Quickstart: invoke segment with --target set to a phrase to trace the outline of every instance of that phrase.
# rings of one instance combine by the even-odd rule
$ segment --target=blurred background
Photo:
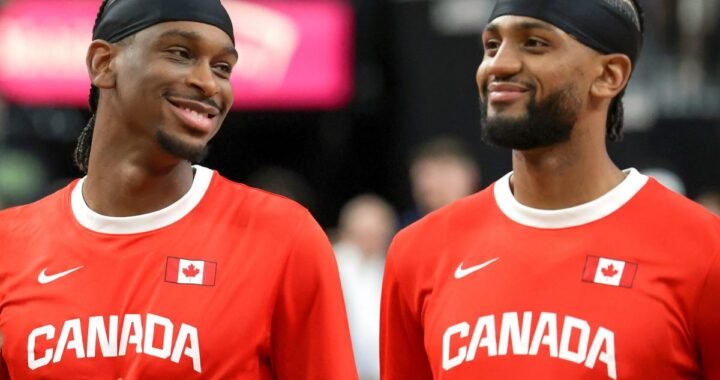
[[[359,193],[377,193],[403,214],[416,208],[410,181],[410,162],[413,149],[437,137],[450,137],[460,140],[479,167],[478,189],[488,185],[510,169],[509,152],[483,145],[480,140],[478,103],[474,74],[482,55],[478,37],[493,3],[489,0],[278,0],[226,1],[236,25],[242,59],[235,74],[236,107],[212,145],[210,157],[204,163],[232,179],[290,194],[311,209],[324,228],[336,227],[341,206]],[[89,116],[85,105],[88,89],[83,59],[99,0],[0,0],[0,205],[8,206],[32,201],[57,189],[79,175],[70,160],[76,138]],[[696,199],[719,190],[720,173],[720,0],[645,0],[647,31],[642,58],[626,97],[626,139],[611,146],[612,155],[621,167],[655,168],[657,175],[675,183],[687,196]]]
[[[338,252],[347,297],[351,282],[369,291],[350,297],[372,304],[378,296],[384,249],[395,230],[449,201],[485,187],[510,170],[510,152],[486,146],[480,141],[478,100],[474,76],[482,55],[479,35],[493,6],[491,0],[224,0],[234,20],[241,60],[233,75],[237,106],[212,144],[209,158],[203,163],[230,178],[292,197],[310,209],[332,238]],[[621,168],[635,167],[719,213],[720,207],[720,0],[645,0],[646,40],[641,59],[626,96],[625,142],[610,145],[611,155]],[[33,201],[54,191],[80,175],[71,162],[75,141],[89,117],[86,104],[89,85],[83,60],[100,0],[0,0],[0,208]],[[373,359],[361,373],[365,379],[375,379]],[[358,346],[375,344],[355,341]]]

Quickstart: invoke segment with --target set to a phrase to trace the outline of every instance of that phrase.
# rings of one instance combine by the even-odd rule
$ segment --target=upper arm
[[[382,380],[403,380],[407,379],[420,380],[433,380],[432,373],[424,346],[424,337],[423,328],[420,321],[420,314],[415,304],[410,300],[406,298],[406,292],[413,292],[407,288],[411,286],[404,279],[403,273],[399,272],[402,267],[397,265],[396,261],[401,245],[396,237],[389,251],[384,274],[381,309],[380,363]]]
[[[718,248],[714,259],[711,265],[699,298],[696,317],[696,334],[698,342],[701,365],[705,380],[720,380],[720,248]]]
[[[3,336],[1,332],[0,335],[0,380],[3,380],[10,379],[8,368],[3,355],[2,354]]]
[[[348,380],[357,378],[346,314],[337,267],[331,246],[323,231],[308,214],[294,235],[280,288],[272,325],[272,358],[277,378],[282,380],[327,379]]]

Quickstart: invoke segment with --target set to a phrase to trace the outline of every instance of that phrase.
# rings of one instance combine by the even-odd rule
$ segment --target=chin
[[[193,143],[185,141],[181,138],[165,132],[163,131],[158,131],[156,135],[156,139],[159,144],[164,150],[172,155],[193,163],[197,163],[203,161],[208,152],[208,147],[206,143]]]
[[[489,115],[486,121],[490,124],[495,124],[499,125],[510,126],[514,125],[518,123],[523,123],[528,122],[529,118],[526,112],[516,112],[512,113],[508,112],[502,113],[496,113]]]
[[[514,104],[510,105],[492,106],[488,108],[488,117],[495,119],[516,119],[525,118],[528,116],[527,107],[525,104]]]

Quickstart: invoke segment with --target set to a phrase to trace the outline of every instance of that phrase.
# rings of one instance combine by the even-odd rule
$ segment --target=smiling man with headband
[[[644,27],[641,5],[634,0],[498,0],[483,34],[484,56],[476,75],[480,94],[482,135],[486,142],[512,150],[513,171],[483,191],[445,207],[400,232],[393,241],[386,264],[381,315],[381,380],[571,379],[720,379],[720,221],[713,215],[632,168],[621,171],[608,156],[607,141],[620,141],[622,129],[622,96],[640,55]]]
[[[219,0],[104,0],[98,14],[86,60],[91,83],[90,106],[93,115],[79,139],[74,160],[86,176],[36,203],[0,212],[0,331],[4,332],[2,356],[11,379],[235,379],[264,380],[357,379],[338,274],[331,245],[308,211],[290,200],[229,181],[216,172],[196,164],[206,154],[209,141],[218,131],[234,100],[229,78],[238,59],[231,20]]]

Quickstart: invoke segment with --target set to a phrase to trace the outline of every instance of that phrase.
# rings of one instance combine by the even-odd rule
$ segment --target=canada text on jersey
[[[148,313],[144,317],[139,314],[132,314],[89,317],[87,321],[87,333],[83,333],[80,318],[65,321],[60,329],[60,335],[55,339],[58,328],[50,324],[33,329],[28,336],[28,367],[32,370],[54,363],[63,361],[63,356],[73,351],[76,359],[93,358],[98,354],[103,357],[115,357],[126,356],[129,345],[134,345],[136,354],[144,354],[179,363],[183,355],[191,359],[195,372],[202,373],[198,332],[196,327],[183,323],[179,327],[176,335],[175,331],[176,325],[168,318]],[[36,352],[36,347],[48,347],[42,352]],[[155,346],[155,341],[163,344]],[[95,347],[99,346],[99,352]]]
[[[496,333],[496,315],[481,316],[474,323],[464,322],[453,325],[446,329],[443,335],[443,350],[442,363],[444,371],[448,371],[467,362],[475,361],[479,347],[486,351],[488,357],[508,355],[509,346],[512,342],[512,355],[528,355],[535,356],[541,354],[540,345],[545,346],[550,357],[566,360],[594,369],[598,361],[606,363],[608,378],[617,379],[615,354],[614,333],[603,327],[598,327],[591,338],[593,330],[587,321],[570,316],[563,316],[562,327],[558,325],[558,314],[549,312],[542,312],[534,322],[532,312],[523,312],[522,326],[519,321],[519,312],[507,312],[502,314],[498,339]],[[572,347],[571,342],[578,342],[577,347]]]

